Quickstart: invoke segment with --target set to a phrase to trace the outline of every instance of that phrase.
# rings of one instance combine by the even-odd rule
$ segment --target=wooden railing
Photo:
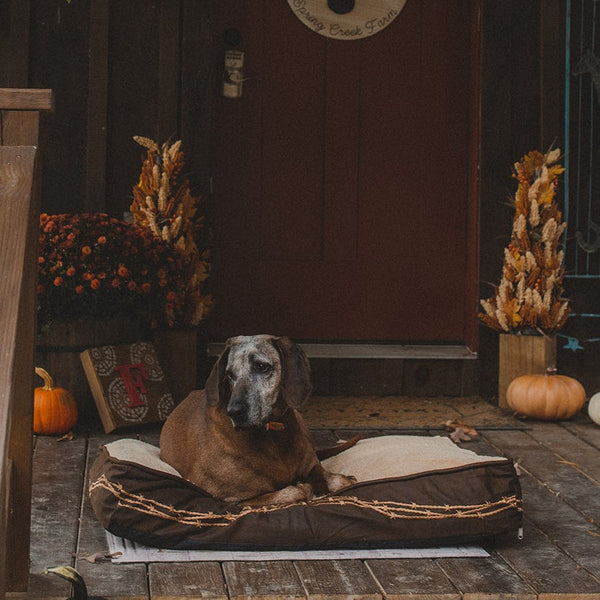
[[[6,591],[26,594],[29,569],[29,543],[31,487],[33,388],[36,317],[37,242],[39,221],[38,175],[37,162],[40,112],[53,110],[53,99],[51,90],[0,89],[0,563],[0,600],[4,599]]]

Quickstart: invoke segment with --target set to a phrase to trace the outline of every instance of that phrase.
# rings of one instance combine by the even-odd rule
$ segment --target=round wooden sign
[[[407,0],[287,0],[290,7],[297,18],[309,28],[319,34],[333,39],[346,40],[362,39],[378,33],[390,24],[402,10]]]

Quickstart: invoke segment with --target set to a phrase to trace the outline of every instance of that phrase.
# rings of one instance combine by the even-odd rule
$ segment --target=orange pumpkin
[[[76,403],[72,394],[64,388],[55,387],[52,378],[45,369],[36,367],[34,372],[44,380],[44,386],[35,388],[34,393],[34,408],[33,429],[34,433],[43,435],[62,434],[72,430],[77,420],[78,411]]]
[[[510,384],[506,393],[507,403],[516,413],[538,419],[550,421],[568,419],[572,417],[580,411],[585,404],[586,396],[584,388],[576,379],[566,376],[556,374],[556,369],[548,369],[544,375],[525,375],[515,378]]]

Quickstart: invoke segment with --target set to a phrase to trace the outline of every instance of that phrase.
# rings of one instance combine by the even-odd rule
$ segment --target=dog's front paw
[[[330,492],[336,492],[345,487],[355,484],[357,480],[354,476],[350,476],[341,474],[331,473],[327,473],[326,478],[328,488]]]

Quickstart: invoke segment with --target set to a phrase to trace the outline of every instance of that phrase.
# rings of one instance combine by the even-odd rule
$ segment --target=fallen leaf
[[[71,441],[73,440],[75,436],[73,432],[71,431],[68,432],[56,440],[59,442],[67,441]]]
[[[456,443],[471,441],[472,438],[466,430],[460,427],[458,427],[452,431],[449,436],[452,441]]]
[[[449,420],[445,422],[445,426],[446,430],[452,432],[460,429],[462,431],[462,435],[466,435],[470,438],[478,437],[478,432],[472,427],[459,420]]]

